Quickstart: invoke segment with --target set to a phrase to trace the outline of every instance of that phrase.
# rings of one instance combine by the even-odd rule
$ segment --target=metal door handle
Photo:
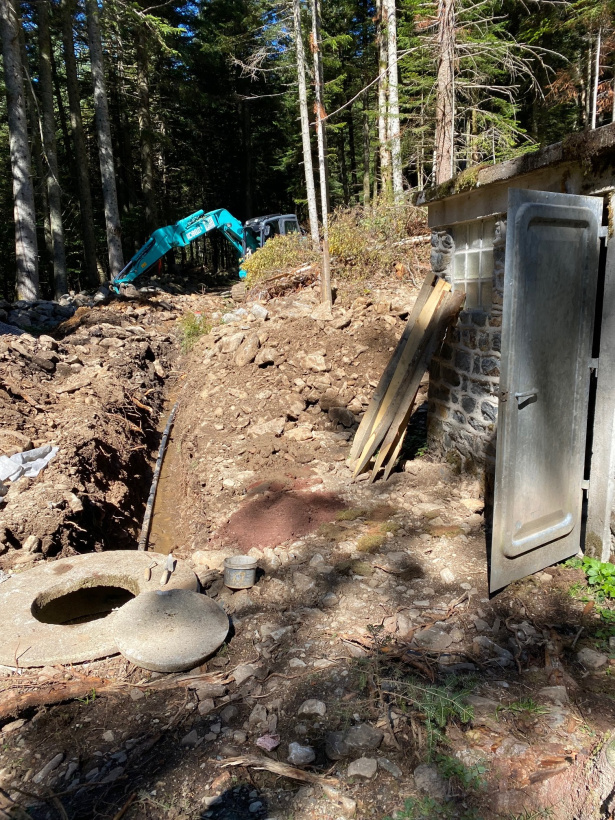
[[[537,397],[538,393],[537,388],[532,388],[526,391],[516,392],[514,395],[518,403],[521,403],[523,400],[534,397]]]

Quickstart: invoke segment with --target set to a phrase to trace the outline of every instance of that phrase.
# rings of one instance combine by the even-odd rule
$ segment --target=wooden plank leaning
[[[416,321],[385,395],[382,400],[374,418],[369,436],[358,459],[354,465],[354,477],[362,472],[378,447],[390,425],[398,406],[404,395],[402,387],[407,373],[413,371],[421,354],[426,341],[425,333],[435,311],[445,295],[450,289],[450,285],[442,279],[438,279],[424,307]]]
[[[371,431],[373,421],[395,371],[414,325],[433,289],[436,275],[430,273],[426,277],[412,310],[403,333],[397,344],[396,348],[383,373],[355,436],[349,455],[349,462],[354,461],[361,453]]]
[[[399,454],[411,415],[416,396],[423,376],[428,367],[432,356],[441,345],[448,328],[461,309],[465,300],[465,293],[459,292],[447,293],[433,316],[425,335],[426,342],[414,372],[409,372],[404,380],[404,394],[382,443],[369,481],[374,481],[378,472],[385,464],[384,478],[387,479]]]

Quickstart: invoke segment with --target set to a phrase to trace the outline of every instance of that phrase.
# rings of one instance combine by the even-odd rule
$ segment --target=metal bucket
[[[231,589],[244,589],[252,587],[255,581],[257,562],[254,558],[244,555],[237,555],[225,559],[224,564],[224,584]]]

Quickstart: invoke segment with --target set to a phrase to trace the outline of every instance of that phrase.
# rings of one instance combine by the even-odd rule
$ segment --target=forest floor
[[[38,818],[282,820],[417,818],[608,818],[615,811],[615,714],[613,609],[590,592],[581,568],[559,565],[489,596],[487,579],[488,520],[481,483],[426,451],[425,404],[416,412],[399,470],[385,483],[352,482],[346,458],[355,428],[403,327],[417,291],[401,280],[341,284],[331,318],[322,311],[313,287],[273,299],[260,308],[234,305],[220,293],[178,288],[80,310],[50,336],[0,336],[0,448],[6,454],[51,442],[60,451],[38,477],[13,483],[0,510],[0,579],[44,561],[92,550],[135,548],[162,428],[171,405],[180,402],[156,503],[149,548],[185,560],[233,622],[228,640],[216,654],[189,676],[145,672],[119,656],[82,664],[34,669],[1,668],[0,814]],[[260,569],[255,587],[234,593],[222,584],[223,558],[238,552],[257,557]],[[81,696],[56,703],[58,690],[80,687]],[[191,351],[180,348],[182,334],[197,327]]]

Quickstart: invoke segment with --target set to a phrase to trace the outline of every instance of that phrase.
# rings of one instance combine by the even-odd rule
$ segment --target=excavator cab
[[[246,245],[246,235],[249,231],[255,241],[257,248],[262,248],[266,241],[276,235],[287,235],[293,233],[301,233],[301,229],[296,215],[292,214],[273,214],[247,220],[244,224],[244,257],[248,251],[249,246]]]

